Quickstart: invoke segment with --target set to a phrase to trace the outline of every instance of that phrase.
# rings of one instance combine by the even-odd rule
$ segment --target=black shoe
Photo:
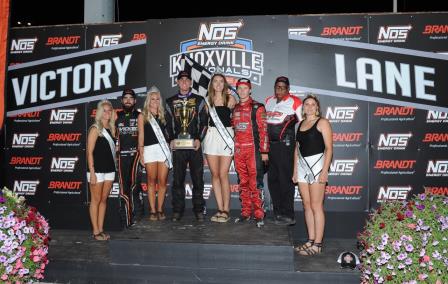
[[[205,218],[204,214],[202,213],[195,213],[196,219],[198,222],[204,222]]]
[[[173,212],[172,219],[170,219],[174,222],[177,222],[181,220],[182,219],[182,215],[179,213],[175,212],[174,214]]]
[[[245,216],[241,215],[235,219],[235,223],[244,223],[250,221],[251,217],[249,216]]]
[[[279,215],[274,218],[274,224],[278,225],[283,226],[289,225],[290,221],[290,218],[283,216]]]

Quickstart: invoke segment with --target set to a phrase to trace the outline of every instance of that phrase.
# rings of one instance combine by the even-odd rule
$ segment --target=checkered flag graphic
[[[187,71],[191,76],[193,84],[192,85],[192,93],[199,95],[205,98],[207,96],[208,88],[209,83],[212,76],[211,72],[210,72],[204,67],[184,54],[183,53],[181,60],[181,66],[183,69],[183,71]]]

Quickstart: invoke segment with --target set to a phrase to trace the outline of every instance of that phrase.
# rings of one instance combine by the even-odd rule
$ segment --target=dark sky
[[[393,7],[392,0],[338,0],[329,0],[325,1],[317,0],[257,0],[264,4],[253,4],[257,1],[229,0],[217,0],[163,1],[158,3],[170,3],[170,6],[162,7],[153,7],[156,0],[116,0],[116,21],[142,21],[147,19],[156,18],[202,17],[247,15],[282,14],[313,14],[336,13],[361,13],[392,12]],[[11,0],[11,26],[18,26],[16,22],[29,23],[34,26],[43,25],[72,24],[83,23],[84,0]],[[398,12],[447,11],[446,4],[443,4],[444,0],[398,0]]]

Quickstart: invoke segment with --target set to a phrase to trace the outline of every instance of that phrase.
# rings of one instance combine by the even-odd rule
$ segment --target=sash
[[[305,179],[309,185],[315,182],[316,182],[315,176],[320,173],[320,172],[315,175],[312,169],[315,165],[323,156],[323,153],[321,156],[316,162],[314,165],[310,166],[308,162],[306,160],[302,155],[300,151],[300,149],[297,149],[299,154],[299,158],[298,163],[301,168],[305,169]]]
[[[166,166],[170,169],[173,167],[171,155],[171,153],[168,145],[158,123],[157,122],[153,116],[150,120],[150,123],[153,130],[159,143],[166,158],[165,162]]]
[[[233,155],[234,143],[233,137],[232,136],[227,129],[223,124],[218,115],[216,111],[215,107],[211,107],[207,99],[204,100],[208,103],[207,104],[209,109],[210,116],[212,119],[218,132],[226,144],[227,145],[225,149],[229,149],[231,155]]]
[[[103,126],[102,131],[103,137],[108,141],[113,157],[113,158],[115,165],[115,169],[117,169],[116,152],[115,143],[113,139],[106,129]]]

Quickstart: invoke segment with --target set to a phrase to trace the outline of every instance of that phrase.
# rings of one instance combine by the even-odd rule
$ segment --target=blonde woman
[[[325,193],[325,187],[328,180],[328,173],[333,153],[332,130],[331,126],[328,120],[321,117],[320,103],[316,96],[312,95],[308,95],[303,101],[302,117],[304,118],[299,125],[296,137],[297,143],[295,151],[294,160],[293,181],[298,182],[303,204],[308,235],[308,241],[295,249],[301,255],[311,256],[322,252],[322,242],[324,233],[325,221],[324,209],[323,205]]]
[[[204,153],[206,157],[211,174],[212,180],[212,185],[218,209],[217,213],[211,217],[211,221],[223,223],[228,222],[230,218],[229,214],[230,198],[230,186],[228,173],[233,157],[233,139],[234,133],[231,124],[231,112],[237,101],[229,93],[229,88],[225,76],[221,74],[214,74],[211,79],[208,89],[209,120],[207,132],[203,143]],[[215,114],[215,118],[212,117],[211,108],[214,108]],[[225,140],[226,134],[231,143]],[[219,120],[220,128],[216,121]]]
[[[147,94],[142,113],[138,115],[138,146],[141,162],[145,167],[147,175],[147,187],[148,199],[150,207],[150,214],[149,219],[152,221],[167,219],[163,210],[166,191],[167,178],[169,170],[172,166],[171,153],[167,141],[168,134],[166,128],[167,122],[160,92],[158,88],[154,86],[150,88]],[[157,186],[157,205],[156,202],[156,184]]]
[[[96,111],[95,122],[89,129],[87,141],[87,155],[88,169],[87,178],[89,185],[91,198],[89,210],[93,231],[93,239],[101,241],[109,240],[110,236],[103,232],[104,221],[107,204],[107,200],[115,177],[116,165],[115,139],[116,135],[115,121],[112,104],[107,100],[103,100],[98,103]]]

